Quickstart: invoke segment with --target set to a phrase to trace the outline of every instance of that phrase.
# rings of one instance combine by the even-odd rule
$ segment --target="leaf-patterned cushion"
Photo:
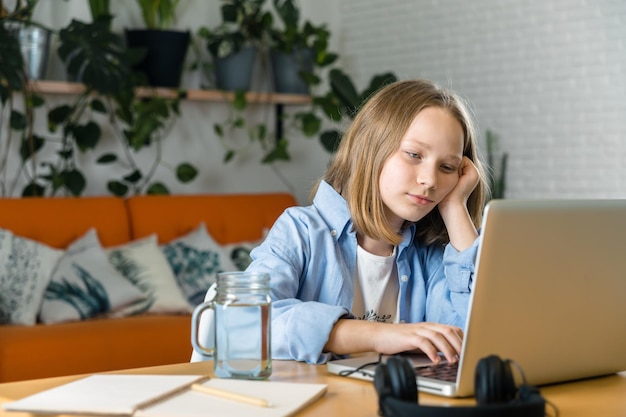
[[[108,257],[99,240],[96,229],[90,229],[86,234],[69,245],[54,271],[50,282],[45,292],[43,301],[39,315],[40,321],[44,323],[54,323],[87,319],[105,313],[116,310],[139,300],[145,299],[145,295],[114,268],[109,261]]]
[[[265,230],[264,236],[261,240],[257,241],[246,242],[242,242],[230,244],[225,245],[222,247],[225,252],[227,257],[232,261],[235,266],[237,270],[244,271],[249,265],[252,261],[250,254],[252,250],[256,247],[261,244],[266,234]]]
[[[167,260],[158,245],[156,233],[148,237],[137,240],[124,245],[106,249],[110,261],[116,269],[145,294],[146,298],[110,314],[113,318],[144,313],[190,313],[192,309],[177,283],[173,272]]]
[[[0,324],[35,325],[37,314],[40,308],[44,292],[50,280],[52,272],[64,251],[55,249],[43,244],[15,235],[10,230],[0,229]]]
[[[203,221],[191,232],[162,246],[161,247],[175,275],[179,286],[192,306],[196,306],[202,302],[208,289],[215,280],[218,272],[236,270],[237,268],[225,253],[223,249],[209,234]]]

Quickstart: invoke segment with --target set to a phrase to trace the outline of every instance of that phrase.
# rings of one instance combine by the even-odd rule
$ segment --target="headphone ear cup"
[[[388,359],[388,364],[390,371],[390,377],[393,387],[395,384],[395,389],[398,394],[398,398],[408,402],[418,404],[417,384],[415,371],[413,367],[407,359],[402,357],[392,357]]]
[[[387,399],[391,394],[391,390],[389,386],[388,377],[388,371],[386,365],[381,362],[376,367],[373,383],[378,397],[379,414],[383,416],[390,414],[386,408]]]
[[[504,361],[496,355],[491,355],[479,360],[476,367],[475,376],[475,394],[476,400],[479,405],[505,403],[512,401],[516,396],[516,388],[512,372],[508,361]]]
[[[381,402],[381,409],[383,409],[382,402],[385,396],[391,396],[399,400],[408,402],[417,403],[417,386],[415,373],[413,368],[407,360],[403,358],[393,356],[388,358],[386,363],[381,363],[377,366],[374,377],[374,385],[379,397],[379,402]]]

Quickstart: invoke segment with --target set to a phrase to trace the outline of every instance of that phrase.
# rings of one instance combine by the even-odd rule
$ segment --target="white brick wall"
[[[482,141],[488,128],[500,136],[500,149],[509,153],[507,197],[516,198],[626,198],[626,0],[528,0],[520,1],[480,0],[340,0],[341,26],[335,30],[344,65],[362,88],[373,74],[392,69],[400,78],[426,77],[458,91],[472,103]]]

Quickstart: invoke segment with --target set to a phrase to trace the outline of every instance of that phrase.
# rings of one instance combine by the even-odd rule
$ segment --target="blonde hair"
[[[485,171],[478,157],[476,137],[473,124],[468,110],[460,97],[428,80],[418,80],[398,81],[388,85],[374,94],[358,113],[343,137],[340,145],[323,178],[327,182],[346,199],[356,232],[397,245],[402,241],[401,235],[390,226],[386,218],[385,207],[380,194],[379,177],[384,164],[390,156],[396,152],[405,133],[417,114],[426,107],[437,107],[445,109],[461,124],[464,133],[463,154],[473,161],[479,173],[479,183],[468,199],[467,207],[475,227],[480,227],[486,197],[488,190]],[[417,238],[425,244],[444,244],[450,241],[440,212],[435,209],[418,222]]]

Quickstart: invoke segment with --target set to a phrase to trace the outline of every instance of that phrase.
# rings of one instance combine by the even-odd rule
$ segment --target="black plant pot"
[[[288,54],[275,50],[270,50],[270,56],[274,85],[274,91],[278,93],[299,94],[309,94],[309,86],[300,76],[300,71],[312,73],[313,67],[313,51],[310,49],[301,49]]]
[[[250,91],[251,82],[257,50],[254,46],[244,48],[240,51],[223,58],[214,58],[215,78],[216,87],[221,90],[234,91],[242,90],[243,91]]]
[[[143,48],[147,51],[146,55],[142,61],[133,68],[138,71],[144,73],[150,86],[168,87],[177,88],[180,84],[184,62],[190,39],[190,33],[178,31],[145,29],[139,29],[135,30],[126,30],[125,33],[128,48]]]

